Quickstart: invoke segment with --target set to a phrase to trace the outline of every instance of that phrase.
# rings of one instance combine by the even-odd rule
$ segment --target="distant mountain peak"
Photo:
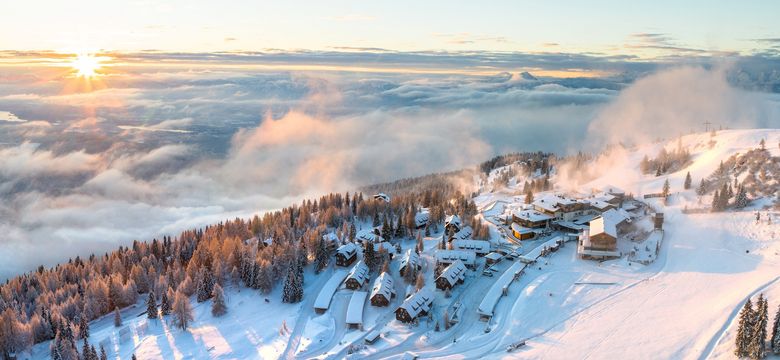
[[[521,78],[525,80],[536,81],[538,81],[538,78],[537,78],[533,75],[530,73],[526,71],[520,73]]]

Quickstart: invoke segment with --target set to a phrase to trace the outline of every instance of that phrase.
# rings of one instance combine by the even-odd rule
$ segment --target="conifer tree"
[[[774,354],[780,354],[780,305],[778,305],[773,324],[771,337],[770,342],[771,340],[771,349]]]
[[[107,354],[103,345],[100,345],[100,360],[106,360],[108,359]]]
[[[735,200],[735,206],[738,208],[743,208],[747,206],[749,202],[744,186],[739,186],[737,194]]]
[[[197,301],[202,302],[208,300],[211,296],[213,289],[214,284],[214,280],[210,270],[206,266],[202,266],[198,273],[197,280]]]
[[[214,287],[213,292],[212,305],[211,312],[213,316],[218,317],[224,315],[227,311],[227,307],[225,303],[224,293],[222,287],[217,283]]]
[[[367,241],[364,243],[364,247],[363,260],[368,267],[371,272],[375,271],[377,267],[376,256],[374,249],[374,243]]]
[[[529,188],[526,192],[525,194],[525,198],[524,200],[525,204],[529,204],[533,203],[534,199],[533,191]]]
[[[376,228],[377,227],[380,225],[381,225],[381,220],[380,220],[378,212],[375,212],[374,215],[372,223],[372,227]]]
[[[118,308],[116,306],[114,309],[114,326],[116,327],[120,327],[122,324],[122,319]]]
[[[756,309],[754,315],[754,321],[753,328],[751,332],[752,337],[749,346],[749,356],[753,359],[763,359],[766,355],[766,345],[768,317],[768,306],[767,301],[761,293],[757,301]]]
[[[697,194],[700,196],[702,196],[706,194],[706,185],[704,180],[702,179],[700,182],[699,186],[697,189]]]
[[[161,300],[160,309],[160,311],[163,316],[168,315],[171,313],[171,305],[168,297],[167,292],[163,292]]]
[[[80,317],[78,338],[79,337],[81,339],[85,339],[89,337],[90,332],[89,331],[89,325],[88,323],[86,314],[82,313]]]
[[[320,238],[317,246],[315,258],[315,272],[318,273],[324,269],[328,264],[329,260],[329,256],[324,239]]]
[[[147,317],[150,319],[156,319],[158,316],[158,310],[155,295],[153,291],[150,291],[148,296],[147,303]]]
[[[287,274],[285,280],[282,297],[282,301],[286,303],[296,303],[302,300],[302,290],[300,285],[296,267],[294,263],[289,264]]]
[[[692,179],[690,173],[691,172],[687,172],[684,183],[684,189],[687,190],[691,188],[692,183]]]
[[[721,201],[718,189],[714,191],[711,209],[712,212],[716,212],[720,211],[720,207]]]
[[[739,358],[749,356],[749,348],[752,337],[752,331],[754,326],[753,322],[755,317],[751,300],[749,298],[739,313],[739,321],[736,336],[735,338],[736,346],[734,354]]]

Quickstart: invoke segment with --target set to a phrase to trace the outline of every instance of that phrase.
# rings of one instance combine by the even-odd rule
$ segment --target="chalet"
[[[458,239],[451,242],[454,250],[459,250],[472,251],[478,256],[483,256],[489,253],[491,249],[489,241],[481,240],[462,240]]]
[[[538,211],[534,210],[522,210],[520,211],[515,211],[513,214],[513,223],[516,223],[523,227],[528,228],[543,228],[548,226],[550,222],[554,217]]]
[[[374,251],[379,254],[380,249],[384,249],[384,250],[389,256],[391,260],[396,249],[395,246],[388,242],[384,241],[383,242],[375,243],[373,245]]]
[[[462,227],[461,222],[461,221],[458,215],[450,215],[446,217],[445,222],[445,233],[448,234],[454,234],[460,231]]]
[[[336,258],[336,265],[345,267],[349,266],[356,260],[357,256],[357,246],[353,243],[348,243],[343,245],[342,245],[337,249]]]
[[[396,295],[392,276],[385,272],[384,272],[375,279],[370,296],[370,301],[373,306],[388,306],[392,298]]]
[[[358,231],[355,237],[356,241],[361,243],[368,242],[380,242],[385,241],[380,234],[379,228],[372,228],[370,229],[365,229]]]
[[[368,282],[369,276],[369,270],[367,265],[360,259],[354,266],[349,273],[345,282],[346,287],[353,290],[357,289],[361,287]]]
[[[523,226],[516,222],[512,222],[511,227],[513,236],[519,240],[524,240],[533,239],[536,235],[533,229],[528,228]]]
[[[436,257],[436,262],[437,266],[445,266],[453,263],[456,261],[461,261],[466,267],[471,268],[475,268],[476,264],[476,254],[470,251],[454,250],[438,250],[435,255]]]
[[[416,213],[415,218],[415,225],[417,229],[422,229],[426,227],[429,221],[430,214],[428,210],[429,209],[422,209],[421,211]]]
[[[624,227],[627,222],[627,217],[622,213],[614,209],[610,209],[594,219],[589,224],[589,229],[583,231],[578,244],[578,253],[582,258],[593,259],[602,259],[619,257],[620,253],[617,250],[617,240],[619,231]]]
[[[554,218],[557,220],[570,221],[576,217],[584,214],[589,208],[587,202],[575,200],[558,194],[552,194],[541,197],[533,202],[533,206],[536,211],[545,214]]]
[[[388,203],[390,202],[390,198],[387,194],[383,193],[380,193],[373,195],[373,197],[376,201],[377,200],[383,201]]]
[[[440,276],[435,280],[437,288],[443,290],[452,289],[456,284],[463,283],[465,279],[466,269],[465,265],[460,261],[455,261],[444,269]]]
[[[427,287],[419,290],[404,301],[404,302],[395,312],[397,320],[408,323],[411,322],[419,316],[428,314],[433,304],[434,295]]]
[[[363,314],[364,306],[367,295],[367,293],[362,291],[355,291],[352,296],[348,305],[345,324],[349,327],[361,329],[363,324]]]
[[[399,267],[399,272],[401,276],[404,276],[406,270],[410,268],[414,269],[416,271],[421,269],[421,265],[420,261],[419,256],[414,250],[408,249],[403,257],[400,262]]]
[[[612,209],[616,209],[616,205],[607,201],[605,198],[596,198],[589,200],[589,206],[594,210],[600,213],[602,213],[608,210]]]

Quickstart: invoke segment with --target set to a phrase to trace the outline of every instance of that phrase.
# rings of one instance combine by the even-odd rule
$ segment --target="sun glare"
[[[77,76],[86,78],[90,78],[94,77],[98,75],[97,70],[101,67],[100,60],[96,57],[92,55],[86,54],[78,54],[76,58],[72,61],[71,65],[76,72]]]

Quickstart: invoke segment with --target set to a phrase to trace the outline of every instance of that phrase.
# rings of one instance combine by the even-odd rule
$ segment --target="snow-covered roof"
[[[357,250],[357,246],[353,243],[350,242],[340,246],[337,250],[337,253],[347,258],[349,258],[355,254]]]
[[[438,262],[450,263],[458,260],[462,262],[467,265],[473,265],[476,260],[476,254],[470,251],[456,250],[438,250],[435,255]]]
[[[433,301],[433,295],[432,291],[427,288],[424,288],[419,290],[404,301],[400,307],[406,310],[409,315],[413,318],[417,317],[421,311],[429,312],[429,311]]]
[[[347,309],[346,320],[346,324],[362,324],[363,320],[363,312],[365,301],[367,296],[367,292],[361,291],[355,291],[352,295]]]
[[[372,196],[377,200],[381,200],[386,202],[390,202],[390,198],[387,194],[383,193],[379,193]]]
[[[603,233],[611,236],[617,238],[617,225],[629,218],[623,212],[613,209],[609,209],[600,216],[592,220],[590,223],[589,235],[592,236]]]
[[[356,235],[356,239],[359,241],[364,242],[366,241],[371,242],[379,242],[383,241],[383,238],[375,233],[373,228],[369,229],[367,229],[359,230]]]
[[[519,218],[528,221],[533,222],[546,221],[554,218],[550,216],[539,212],[534,210],[521,210],[516,212],[515,210],[514,215]]]
[[[320,309],[324,310],[328,309],[332,298],[334,294],[338,288],[347,276],[347,271],[342,269],[334,272],[320,291],[315,301],[314,306],[315,309]]]
[[[490,242],[483,240],[461,240],[459,239],[452,242],[454,248],[458,250],[470,250],[475,251],[479,253],[488,253],[490,250]]]
[[[621,196],[625,195],[625,191],[622,189],[615,186],[609,185],[606,186],[602,188],[603,192],[614,195]]]
[[[484,257],[487,259],[494,261],[501,259],[504,256],[499,253],[495,252],[492,252],[488,254]]]
[[[451,286],[456,284],[457,282],[465,279],[466,268],[462,261],[457,260],[445,268],[439,277],[445,279]]]
[[[615,206],[607,202],[608,200],[593,199],[589,201],[591,207],[601,211],[610,207],[611,207]]]
[[[395,289],[393,283],[393,278],[388,273],[384,272],[375,279],[371,293],[369,298],[374,298],[374,296],[380,294],[389,300],[395,292]]]
[[[516,232],[520,234],[524,234],[533,232],[533,230],[529,228],[524,227],[518,224],[513,222],[511,225],[511,229]]]
[[[446,217],[445,222],[445,226],[446,226],[451,224],[457,226],[459,229],[461,226],[461,221],[458,215],[450,215]]]
[[[420,212],[416,213],[415,218],[415,222],[417,227],[420,227],[425,225],[428,223],[430,214],[428,209],[427,208],[423,208]]]
[[[333,231],[322,236],[322,239],[327,242],[337,242],[339,241],[338,237]]]
[[[515,274],[520,272],[525,268],[525,264],[519,262],[515,262],[505,271],[491,287],[485,295],[477,310],[478,314],[483,315],[492,316],[495,307],[500,297],[502,296],[504,287],[509,285],[515,278]]]
[[[349,279],[354,279],[358,281],[358,283],[362,284],[366,282],[368,278],[369,272],[369,268],[362,259],[353,266],[349,273],[347,277]]]
[[[376,252],[377,252],[381,249],[379,248],[383,248],[389,253],[395,252],[395,248],[391,243],[382,241],[384,242],[374,243],[373,245],[375,253]]]
[[[399,268],[403,268],[408,264],[412,266],[410,267],[414,267],[418,265],[419,261],[419,256],[416,252],[411,249],[407,249],[406,253],[405,254],[401,260],[399,264]]]
[[[558,242],[564,239],[560,236],[556,236],[551,239],[539,245],[535,248],[520,257],[529,262],[535,260],[541,256],[541,254],[545,248],[550,248],[555,246]]]
[[[454,238],[459,239],[466,239],[470,238],[473,234],[473,229],[469,226],[465,226],[460,230],[456,233],[454,234]]]

